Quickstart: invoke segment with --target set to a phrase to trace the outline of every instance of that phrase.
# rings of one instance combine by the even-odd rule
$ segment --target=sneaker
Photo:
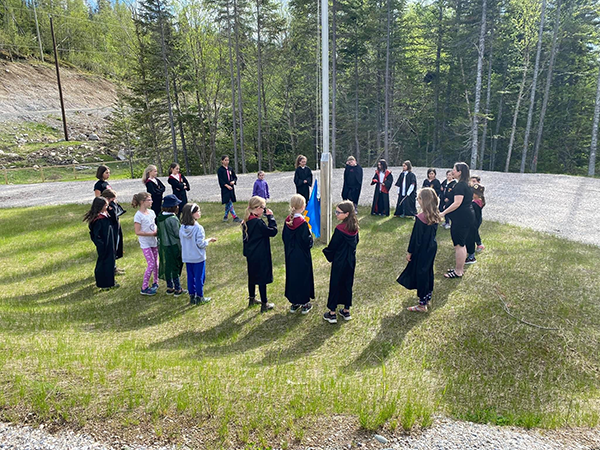
[[[257,297],[248,297],[248,307],[251,308],[251,307],[261,305],[262,302],[258,299],[255,298]]]
[[[452,226],[448,223],[444,224],[443,227],[444,229],[449,230],[451,227]]]
[[[154,283],[153,283],[151,287],[152,287],[152,288],[157,290],[159,288],[159,284],[156,282]]]
[[[299,311],[303,306],[304,305],[298,304],[291,304],[289,312],[291,313],[295,313]]]
[[[120,268],[115,268],[115,273],[116,275],[120,275],[125,274],[125,270]]]
[[[183,289],[178,289],[180,290],[174,290],[173,295],[176,297],[178,297],[182,295],[183,294],[187,294],[188,291]]]
[[[198,303],[197,298],[195,294],[190,294],[190,305],[197,305]]]
[[[303,305],[302,304],[302,309],[301,314],[308,314],[308,312],[312,309],[313,305],[309,302]]]
[[[228,218],[226,217],[225,217],[221,220],[224,222],[228,222]]]
[[[155,289],[151,287],[147,287],[147,288],[141,290],[140,293],[142,295],[146,295],[151,296],[157,294],[156,289]]]
[[[169,295],[173,295],[175,291],[173,288],[167,288],[166,290],[166,294]]]
[[[234,216],[233,222],[237,223],[241,223],[242,222],[242,218],[241,220],[240,218],[236,216],[235,218]]]
[[[331,324],[336,324],[337,322],[337,317],[335,313],[326,312],[323,316],[323,319]]]
[[[465,261],[465,265],[470,264],[475,264],[477,262],[475,257],[473,256],[469,257],[467,257]]]
[[[477,245],[476,249],[476,253],[477,251],[478,253],[484,250],[485,248],[486,247],[482,244],[478,245]]]
[[[261,313],[264,313],[274,308],[274,304],[272,303],[268,303],[261,303]]]
[[[196,297],[196,300],[197,304],[205,304],[211,301],[211,297]]]
[[[342,310],[344,309],[340,309],[338,310],[338,314],[339,314],[347,321],[351,320],[352,318],[349,310],[347,311]]]

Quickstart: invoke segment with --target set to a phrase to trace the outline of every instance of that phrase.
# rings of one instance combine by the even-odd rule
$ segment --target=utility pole
[[[322,54],[322,125],[322,149],[320,178],[321,184],[320,188],[321,198],[321,240],[327,245],[331,236],[331,174],[331,162],[329,146],[329,51],[329,34],[328,13],[329,7],[328,0],[321,0]]]
[[[34,15],[36,27],[37,35],[39,46],[40,51],[41,61],[44,62],[44,57],[42,44],[41,37],[39,29],[39,25],[38,21],[36,4],[36,0],[33,0],[32,3],[34,11]]]
[[[56,40],[54,32],[53,19],[50,15],[50,24],[54,50],[55,62],[57,77],[57,81],[59,93],[61,107],[63,126],[64,131],[65,141],[69,141],[67,126],[65,110],[61,84],[58,57],[57,51]]]

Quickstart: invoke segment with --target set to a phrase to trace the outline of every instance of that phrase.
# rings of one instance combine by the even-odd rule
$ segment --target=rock
[[[97,141],[99,140],[99,136],[97,134],[93,133],[91,133],[88,137],[89,140],[93,141]]]
[[[0,150],[0,155],[4,155],[6,153],[2,150]]]
[[[122,149],[120,149],[117,156],[122,161],[127,159],[127,154],[126,150]]]
[[[379,435],[380,434],[375,434],[374,437],[375,440],[379,441],[379,442],[384,444],[388,443],[388,439],[383,436]]]
[[[39,170],[39,166],[37,164],[33,166],[34,171],[35,170]]]
[[[50,152],[50,156],[54,157],[55,155],[56,157],[56,152]]]
[[[72,164],[78,164],[80,163],[76,160],[72,160]]]
[[[75,140],[81,141],[89,139],[88,138],[85,134],[81,133],[80,133],[75,136]]]

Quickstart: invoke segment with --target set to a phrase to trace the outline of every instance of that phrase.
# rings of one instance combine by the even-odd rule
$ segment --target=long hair
[[[291,198],[290,203],[290,221],[286,222],[289,226],[291,226],[293,222],[294,217],[293,216],[294,211],[297,210],[304,210],[306,206],[306,201],[304,197],[302,195],[298,194],[294,194]]]
[[[348,200],[340,202],[337,206],[343,213],[348,213],[348,216],[341,222],[345,225],[347,230],[353,233],[359,231],[359,225],[357,217],[355,211],[354,202]]]
[[[253,196],[249,201],[246,209],[244,213],[244,218],[242,223],[243,233],[245,237],[247,234],[247,222],[251,214],[251,211],[259,207],[265,207],[266,203],[265,199],[259,196]]]
[[[85,222],[91,223],[100,213],[108,203],[107,199],[103,197],[96,197],[93,201],[90,210],[84,215],[83,220]]]
[[[196,219],[192,215],[199,211],[200,211],[200,207],[195,203],[188,203],[182,208],[181,219],[181,224],[183,225],[192,226],[196,223]]]
[[[145,184],[149,178],[149,172],[155,170],[157,170],[157,167],[154,165],[149,165],[144,171],[142,179],[142,182]]]
[[[105,172],[109,170],[109,168],[105,165],[101,165],[97,168],[96,177],[97,179],[101,181],[103,181],[103,176]]]
[[[387,169],[387,163],[385,159],[381,159],[378,161],[378,165],[381,164],[382,170],[385,172]],[[379,169],[377,166],[377,170],[379,171]]]
[[[410,172],[412,171],[412,162],[411,164],[410,160],[406,160],[402,163],[405,164],[407,167],[407,171]]]
[[[141,193],[134,194],[131,203],[132,207],[136,208],[142,205],[143,203],[147,198],[151,197],[151,194],[147,192],[139,192]]]
[[[301,154],[297,156],[295,163],[295,168],[298,168],[302,159],[308,159],[303,155]]]
[[[431,168],[427,170],[427,175],[428,177],[430,173],[434,173],[432,174],[437,175],[436,170],[433,168]]]
[[[439,199],[434,189],[427,187],[419,190],[417,198],[420,199],[421,208],[425,216],[426,223],[429,225],[436,223],[440,223],[442,220],[438,210]]]
[[[170,176],[172,174],[174,169],[177,167],[179,167],[179,164],[175,163],[172,163],[169,167],[169,168],[168,172]]]
[[[468,165],[464,162],[456,162],[454,166],[457,171],[460,172],[460,176],[459,181],[467,182],[467,184],[470,177],[470,170]]]

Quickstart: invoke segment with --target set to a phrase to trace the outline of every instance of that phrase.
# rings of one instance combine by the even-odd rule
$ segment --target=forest
[[[363,166],[373,166],[380,157],[395,165],[408,158],[417,166],[447,167],[462,159],[477,169],[526,173],[539,172],[595,176],[598,123],[600,119],[600,3],[593,0],[329,0],[331,152],[335,166],[342,168],[348,155],[354,155]],[[120,94],[112,116],[111,139],[126,146],[134,157],[151,157],[163,172],[174,159],[188,175],[215,173],[222,154],[229,154],[237,172],[291,170],[296,154],[306,154],[309,166],[317,169],[321,153],[320,4],[318,0],[139,0],[134,3],[100,0],[92,4],[82,0],[2,0],[0,7],[0,54],[6,59],[41,59],[54,63],[50,16],[53,20],[60,63],[104,76],[120,84]]]

